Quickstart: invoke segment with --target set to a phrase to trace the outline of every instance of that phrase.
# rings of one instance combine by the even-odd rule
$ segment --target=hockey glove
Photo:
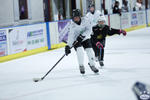
[[[123,34],[125,37],[127,34],[125,30],[124,30],[120,30],[120,34]]]
[[[97,42],[96,45],[96,47],[101,48],[103,49],[103,45],[99,42]]]
[[[86,36],[79,35],[77,38],[78,43],[81,43],[82,41],[85,37]]]
[[[137,96],[138,100],[150,100],[150,92],[149,85],[139,82],[137,82],[133,85],[132,89],[136,96]]]
[[[71,49],[68,45],[65,47],[65,53],[67,57],[71,52],[70,48]]]

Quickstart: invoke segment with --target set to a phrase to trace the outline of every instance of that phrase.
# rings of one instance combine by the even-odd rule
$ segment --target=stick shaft
[[[48,72],[41,78],[42,80],[52,71],[55,67],[65,56],[65,53],[59,60]]]
[[[64,58],[66,54],[64,54],[57,62],[45,75],[40,79],[42,80],[53,70],[60,61]],[[75,41],[74,45],[69,49],[72,49],[73,48],[76,43],[77,45],[77,41]]]

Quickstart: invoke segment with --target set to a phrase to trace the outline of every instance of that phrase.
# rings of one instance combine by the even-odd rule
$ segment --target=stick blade
[[[40,78],[33,78],[33,81],[36,82],[42,81],[42,79]]]

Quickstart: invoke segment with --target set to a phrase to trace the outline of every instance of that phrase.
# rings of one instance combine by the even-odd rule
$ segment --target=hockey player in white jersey
[[[98,73],[99,71],[95,66],[94,56],[94,52],[93,52],[91,43],[90,39],[91,35],[90,37],[91,34],[90,34],[92,30],[91,29],[90,23],[89,22],[85,17],[81,18],[81,11],[78,9],[74,9],[76,10],[73,10],[72,22],[70,28],[69,36],[68,39],[68,43],[66,47],[65,46],[65,51],[66,55],[70,54],[71,52],[70,47],[74,46],[76,52],[79,65],[80,73],[83,74],[85,73],[84,62],[84,50],[86,51],[89,61],[89,63],[88,64],[93,72]]]
[[[92,29],[96,24],[97,26],[98,19],[99,21],[99,16],[103,16],[103,17],[106,21],[105,15],[104,17],[104,13],[103,15],[99,10],[95,10],[95,6],[96,5],[93,4],[89,5],[89,11],[86,15],[86,18],[90,21],[91,27]],[[93,58],[97,61],[97,57]],[[92,32],[89,34],[93,35],[93,32]],[[92,42],[92,41],[91,40],[91,42]]]
[[[97,21],[100,15],[103,16],[105,15],[103,14],[98,10],[95,10],[95,6],[96,5],[92,4],[90,5],[89,6],[89,11],[86,15],[86,16],[89,20],[91,24],[92,27],[91,28],[97,24]]]

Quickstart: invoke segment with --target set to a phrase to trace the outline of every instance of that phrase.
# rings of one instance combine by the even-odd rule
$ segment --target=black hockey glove
[[[77,38],[78,43],[79,43],[83,42],[81,41],[86,37],[81,35],[81,33]]]
[[[71,53],[71,52],[70,48],[71,49],[68,45],[65,47],[65,52],[66,56],[69,56],[67,55]]]

